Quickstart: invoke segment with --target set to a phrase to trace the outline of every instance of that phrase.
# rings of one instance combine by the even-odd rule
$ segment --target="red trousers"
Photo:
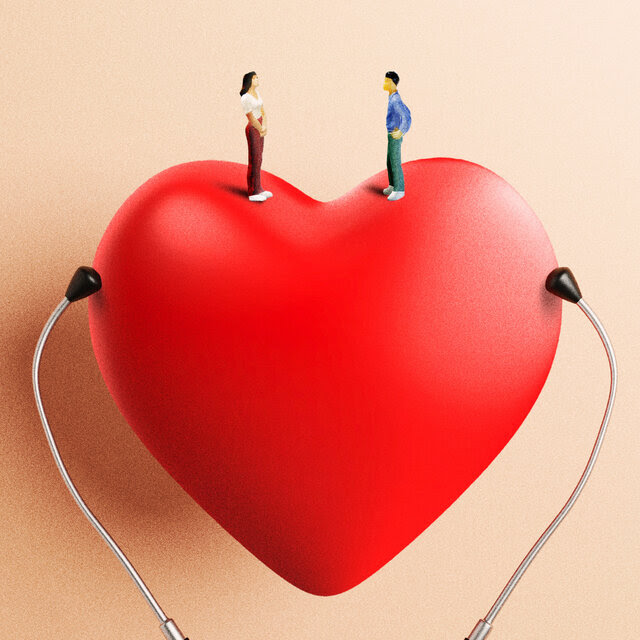
[[[247,174],[248,192],[249,196],[261,193],[262,191],[260,175],[264,142],[264,137],[260,136],[259,132],[250,122],[245,129],[248,145],[248,169]],[[262,124],[262,117],[257,120]]]

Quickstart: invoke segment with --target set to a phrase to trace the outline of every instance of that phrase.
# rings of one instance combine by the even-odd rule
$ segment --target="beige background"
[[[639,589],[638,390],[640,345],[638,334],[640,122],[638,74],[640,11],[636,2],[338,2],[130,2],[3,2],[0,17],[2,105],[0,325],[1,360],[0,621],[9,634],[23,639],[160,638],[155,619],[117,562],[78,511],[57,474],[33,404],[30,377],[31,356],[42,325],[61,297],[75,267],[91,261],[102,233],[118,206],[143,181],[166,167],[189,160],[211,158],[245,162],[246,150],[238,92],[243,72],[258,70],[269,123],[264,166],[319,199],[332,199],[384,167],[386,95],[380,89],[385,70],[398,70],[402,96],[412,110],[414,125],[403,146],[404,160],[436,156],[460,157],[483,164],[508,179],[535,209],[551,237],[560,263],[573,267],[587,300],[607,325],[620,359],[621,380],[618,404],[599,462],[581,500],[531,568],[496,621],[492,639],[635,638]],[[323,599],[298,591],[273,574],[224,532],[167,476],[118,415],[97,370],[89,340],[85,301],[71,308],[50,339],[42,372],[44,398],[65,459],[85,498],[124,547],[165,608],[193,640],[271,638],[462,639],[488,610],[519,561],[568,497],[588,457],[606,400],[608,371],[601,343],[578,309],[566,307],[558,354],[545,389],[523,427],[489,469],[436,523],[379,573],[347,594]]]

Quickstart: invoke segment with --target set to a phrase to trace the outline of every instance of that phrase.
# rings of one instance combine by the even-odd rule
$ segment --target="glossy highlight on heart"
[[[561,301],[544,290],[545,277],[557,264],[549,239],[532,210],[510,185],[486,168],[461,160],[439,158],[405,163],[406,198],[390,204],[382,194],[387,172],[376,175],[335,201],[315,201],[281,179],[263,172],[263,183],[275,196],[264,203],[249,202],[244,193],[245,165],[202,160],[173,167],[148,180],[121,206],[101,241],[94,262],[104,287],[88,301],[91,337],[101,373],[122,414],[149,450],[181,486],[239,542],[287,581],[313,594],[328,595],[344,592],[376,572],[437,519],[486,468],[518,429],[541,391],[553,361],[561,324]]]

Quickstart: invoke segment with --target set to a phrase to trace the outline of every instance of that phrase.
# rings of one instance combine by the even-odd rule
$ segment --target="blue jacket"
[[[403,102],[398,92],[397,91],[389,95],[388,108],[386,122],[387,131],[392,132],[396,127],[405,135],[411,126],[411,114],[409,109]]]

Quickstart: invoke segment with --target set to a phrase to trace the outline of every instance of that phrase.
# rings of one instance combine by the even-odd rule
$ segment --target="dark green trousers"
[[[387,161],[387,165],[389,185],[393,186],[395,191],[404,191],[405,189],[403,172],[401,162],[401,145],[404,137],[396,140],[388,132]]]

